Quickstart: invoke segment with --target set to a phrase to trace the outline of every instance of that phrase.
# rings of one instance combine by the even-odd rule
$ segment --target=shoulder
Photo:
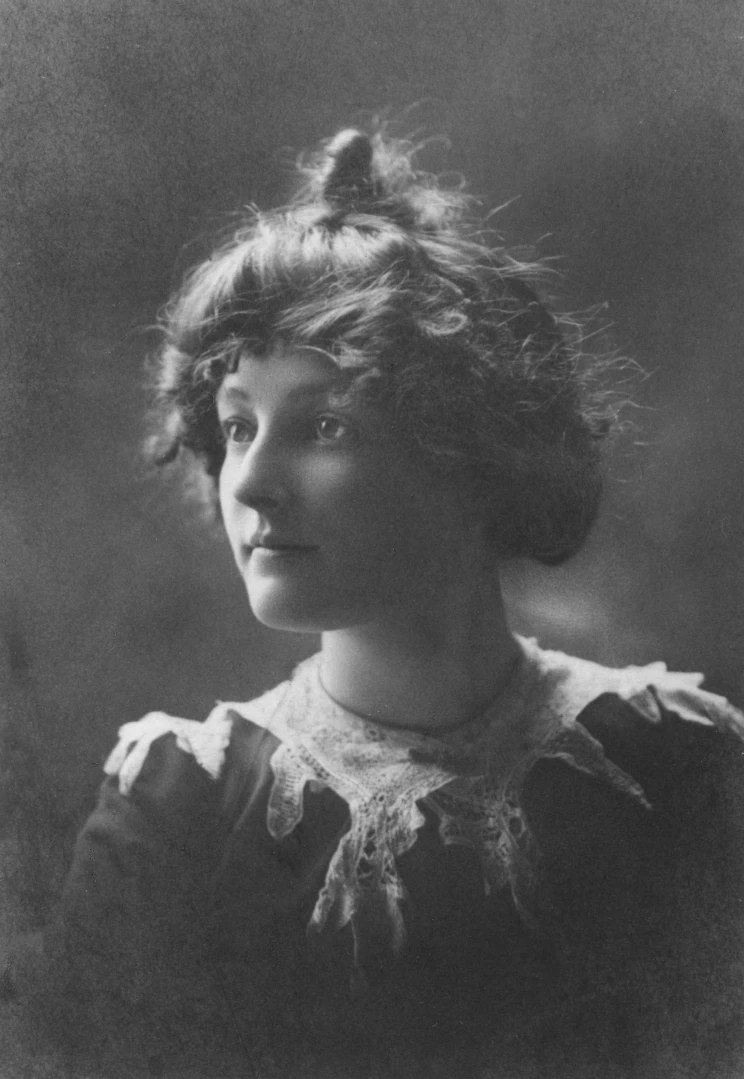
[[[569,726],[578,722],[609,748],[610,743],[617,752],[621,752],[621,743],[643,742],[650,749],[653,743],[660,747],[671,735],[680,745],[699,741],[733,745],[744,750],[744,714],[725,698],[702,688],[703,677],[701,673],[668,671],[664,662],[614,668],[559,652],[541,649],[534,641],[520,639],[532,684],[527,699],[531,709],[539,714],[547,730],[558,724]]]
[[[564,721],[572,721],[594,700],[609,694],[629,703],[635,712],[653,724],[661,719],[664,712],[673,713],[686,721],[715,727],[744,740],[744,714],[724,698],[701,688],[704,677],[702,673],[669,671],[662,661],[641,666],[611,667],[553,650],[542,649],[535,640],[518,638],[526,659],[526,665],[543,701]]]
[[[727,789],[731,795],[744,796],[744,714],[725,698],[702,688],[703,674],[666,671],[665,664],[657,663],[648,666],[609,670],[606,688],[586,704],[576,719],[600,743],[611,760],[640,783],[651,805],[660,811],[666,805],[673,805],[680,815],[684,804],[687,814],[706,805],[722,807]]]
[[[551,787],[557,785],[578,797],[588,797],[597,780],[605,780],[596,796],[604,805],[609,790],[626,803],[628,794],[657,817],[665,806],[673,806],[676,812],[707,797],[706,792],[717,790],[718,801],[726,790],[734,797],[744,798],[744,715],[726,699],[701,688],[702,674],[670,672],[662,662],[616,669],[539,647],[534,641],[520,640],[527,660],[522,702],[540,736],[534,771],[552,777]]]
[[[678,687],[651,682],[642,693],[628,696],[609,692],[592,700],[577,717],[579,722],[603,747],[606,753],[619,768],[633,776],[642,787],[651,805],[661,810],[663,806],[684,801],[688,811],[706,800],[722,803],[725,795],[744,797],[744,715],[724,698],[696,687]]]
[[[280,741],[268,729],[269,718],[284,694],[283,684],[249,702],[218,702],[203,722],[182,718],[159,711],[149,713],[140,719],[123,725],[118,732],[118,742],[104,763],[104,772],[115,784],[118,794],[127,797],[140,795],[148,791],[155,797],[175,794],[178,788],[186,784],[206,786],[233,785],[257,770],[265,770]]]
[[[72,867],[66,883],[66,902],[86,906],[100,894],[123,897],[122,879],[142,879],[147,865],[160,890],[164,879],[180,880],[187,860],[195,873],[211,863],[224,836],[250,802],[255,811],[250,814],[251,821],[259,820],[272,783],[271,759],[280,741],[261,725],[264,698],[240,706],[247,715],[239,714],[232,705],[218,704],[202,723],[154,711],[119,730],[119,741],[105,763],[106,778],[101,787],[95,807],[78,836]]]
[[[744,1010],[740,972],[744,954],[740,915],[744,898],[744,716],[728,700],[701,688],[702,675],[668,672],[663,664],[613,670],[553,653],[545,660],[550,670],[563,672],[560,682],[574,706],[569,720],[594,740],[609,760],[643,790],[646,806],[559,758],[538,760],[526,788],[528,816],[551,877],[546,916],[577,953],[599,954],[632,1010],[648,1008],[648,1032],[658,1039],[653,1023],[669,1026],[681,1044],[693,1028],[702,1046],[706,1037],[726,1042],[726,1023],[739,1023]]]
[[[642,667],[611,668],[556,652],[543,651],[532,642],[523,642],[536,674],[530,702],[550,733],[532,768],[525,792],[536,828],[550,848],[572,861],[586,851],[631,850],[636,841],[669,849],[683,847],[685,835],[690,841],[683,853],[701,865],[709,861],[707,853],[729,842],[744,860],[744,715],[726,699],[701,688],[701,674],[669,672],[662,662]]]
[[[701,688],[702,674],[669,672],[661,662],[642,667],[610,668],[558,653],[543,652],[528,644],[551,685],[552,697],[546,709],[559,710],[562,729],[579,732],[627,783],[601,783],[601,768],[589,769],[580,756],[546,752],[535,764],[526,791],[537,829],[548,847],[573,865],[584,860],[604,865],[611,852],[616,863],[628,859],[637,866],[642,861],[641,849],[647,847],[654,877],[658,877],[663,862],[669,862],[669,877],[685,868],[690,877],[707,873],[716,860],[715,874],[728,857],[744,867],[744,715],[725,698]],[[642,793],[642,799],[626,797],[631,790]]]

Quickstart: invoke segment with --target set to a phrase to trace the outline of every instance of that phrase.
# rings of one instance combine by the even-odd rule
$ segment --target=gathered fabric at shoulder
[[[129,794],[146,760],[153,742],[169,733],[175,735],[177,745],[182,751],[192,755],[198,764],[214,779],[218,778],[222,770],[232,730],[232,717],[228,710],[215,709],[204,722],[200,722],[174,717],[162,712],[151,712],[139,720],[125,724],[119,730],[119,742],[104,763],[104,773],[118,776],[119,791],[123,794]]]
[[[663,662],[620,668],[611,668],[556,651],[541,649],[534,640],[521,639],[522,646],[530,660],[541,686],[539,693],[542,709],[559,715],[563,722],[571,723],[587,705],[603,694],[614,694],[627,702],[640,714],[652,722],[660,721],[662,709],[674,712],[685,720],[713,726],[744,737],[744,715],[724,698],[700,688],[704,674],[689,672],[670,672]]]

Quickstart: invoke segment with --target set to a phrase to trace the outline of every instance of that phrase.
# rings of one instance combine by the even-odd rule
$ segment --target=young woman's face
[[[336,407],[342,374],[330,359],[313,351],[277,349],[264,357],[244,356],[236,372],[225,377],[217,396],[218,415],[227,449],[220,477],[220,503],[227,534],[254,613],[266,626],[309,633],[336,630],[418,612],[432,601],[458,557],[467,532],[456,491],[440,483],[406,457],[379,410]]]

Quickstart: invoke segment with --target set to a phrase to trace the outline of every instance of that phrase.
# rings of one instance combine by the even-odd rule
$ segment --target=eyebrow
[[[322,385],[308,383],[289,389],[286,394],[287,398],[292,399],[326,396],[344,391],[344,380],[338,379]],[[215,396],[217,400],[221,397],[248,403],[252,399],[250,393],[238,386],[230,386],[226,388],[223,383],[219,388]]]
[[[224,384],[219,386],[215,395],[215,400],[221,397],[225,398],[242,400],[246,401],[250,400],[250,395],[239,387],[230,387],[225,389]]]

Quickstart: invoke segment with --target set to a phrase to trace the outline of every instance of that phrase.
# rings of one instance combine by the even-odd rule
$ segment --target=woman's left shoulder
[[[717,804],[728,788],[732,797],[744,798],[744,714],[725,697],[702,688],[704,675],[697,673],[667,671],[664,663],[653,663],[645,667],[599,668],[606,680],[601,692],[585,703],[576,719],[603,747],[610,759],[639,782],[651,804],[659,806],[666,796],[676,801],[680,795],[692,805],[713,789]]]
[[[565,725],[579,724],[602,745],[608,756],[621,768],[640,781],[644,772],[664,764],[675,770],[699,763],[707,755],[722,755],[744,763],[744,714],[726,698],[701,687],[705,677],[701,673],[669,671],[663,662],[615,668],[559,652],[541,649],[534,641],[522,641],[552,723],[558,720]]]
[[[612,1001],[613,1012],[631,1029],[640,1057],[649,1061],[639,1075],[668,1074],[658,1063],[664,1055],[679,1064],[675,1074],[739,1074],[744,1006],[741,977],[744,949],[741,912],[744,901],[744,715],[726,699],[701,687],[702,675],[671,672],[661,662],[642,667],[612,668],[555,653],[533,653],[562,723],[555,728],[594,745],[595,759],[606,759],[626,782],[602,783],[600,772],[583,766],[585,756],[567,757],[565,741],[537,762],[524,787],[527,815],[544,867],[536,899],[539,916],[558,942],[566,983],[580,993],[589,968],[595,999]],[[736,1060],[730,1071],[717,1070],[720,1062]],[[644,797],[627,798],[631,786]]]
[[[707,861],[703,847],[720,849],[720,842],[708,843],[709,836],[726,837],[736,845],[739,859],[744,867],[744,715],[724,697],[702,688],[702,674],[670,672],[662,662],[616,669],[561,653],[542,650],[532,641],[524,642],[535,672],[532,699],[548,733],[540,749],[540,759],[535,775],[544,781],[530,784],[530,796],[541,790],[537,813],[559,847],[563,847],[562,829],[574,834],[576,821],[594,820],[594,828],[578,828],[585,841],[613,825],[618,836],[627,834],[628,813],[639,812],[638,827],[664,846],[687,834],[689,855],[701,863]],[[561,762],[575,766],[566,771]],[[553,827],[560,817],[562,828]]]
[[[682,728],[694,737],[702,727],[732,736],[737,741],[744,742],[744,714],[725,697],[701,687],[705,677],[702,673],[669,671],[662,661],[642,666],[631,666],[623,668],[607,668],[592,664],[598,671],[597,680],[600,685],[604,682],[600,696],[606,694],[616,697],[628,704],[636,715],[652,727],[658,727],[671,717],[683,723]]]

